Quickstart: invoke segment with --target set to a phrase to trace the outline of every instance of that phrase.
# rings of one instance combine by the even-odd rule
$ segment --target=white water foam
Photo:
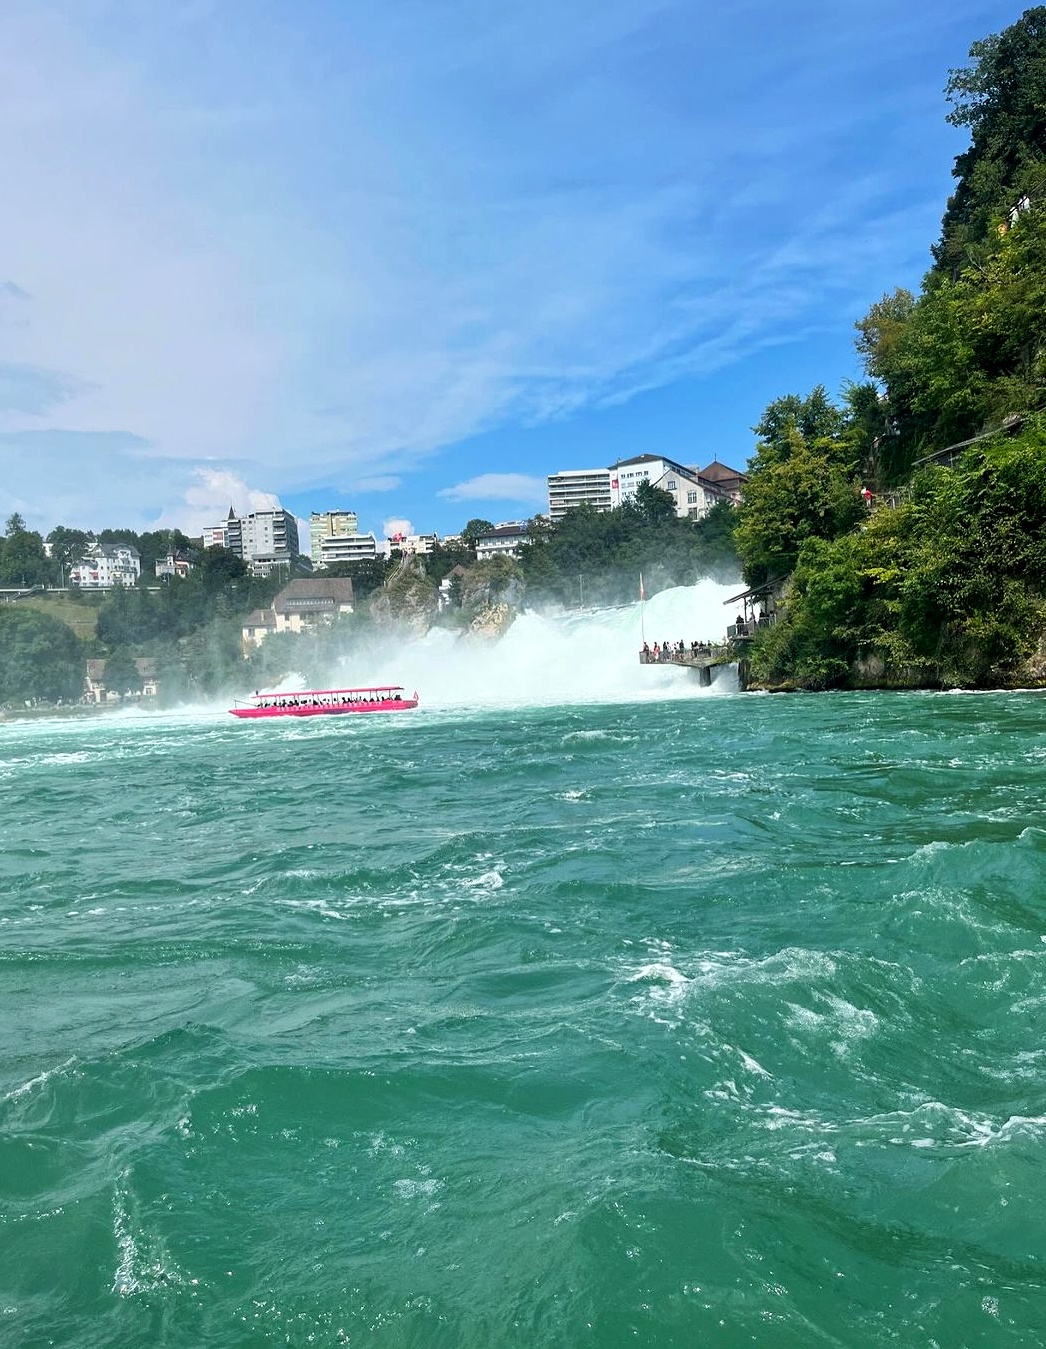
[[[696,672],[669,665],[642,666],[638,656],[644,637],[650,644],[721,640],[732,615],[724,607],[724,601],[737,591],[738,583],[726,586],[705,579],[697,585],[663,591],[645,604],[577,614],[551,615],[529,612],[520,615],[500,640],[469,639],[439,628],[418,639],[383,645],[342,659],[334,681],[357,685],[396,681],[409,691],[418,690],[424,707],[444,708],[511,705],[520,706],[687,698],[738,690],[733,667],[717,670],[711,688],[701,688]]]

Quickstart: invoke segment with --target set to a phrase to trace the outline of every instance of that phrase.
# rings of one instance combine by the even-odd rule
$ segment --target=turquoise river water
[[[1046,1340],[1046,817],[1046,702],[1039,694],[879,694],[773,698],[693,689],[677,671],[634,671],[629,629],[629,693],[455,706],[452,699],[401,716],[242,724],[214,709],[0,725],[0,1345],[99,1346],[357,1345],[361,1346],[1036,1345]],[[598,652],[603,636],[582,628],[570,639]]]

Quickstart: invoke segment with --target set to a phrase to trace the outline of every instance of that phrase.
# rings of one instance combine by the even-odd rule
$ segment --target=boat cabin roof
[[[314,697],[338,694],[379,693],[402,692],[403,686],[386,685],[380,686],[314,690],[286,690],[277,692],[257,693],[253,697],[264,700],[289,697]]]

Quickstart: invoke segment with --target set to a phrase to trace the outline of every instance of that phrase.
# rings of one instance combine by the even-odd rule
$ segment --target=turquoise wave
[[[1039,1343],[1041,1338],[1046,1059],[1037,1034],[1046,997],[1046,825],[1038,798],[1046,749],[1039,695],[878,694],[783,698],[733,696],[412,716],[354,726],[246,728],[209,714],[0,725],[5,810],[0,893],[0,1340],[13,1344],[172,1346],[337,1343],[385,1346]]]

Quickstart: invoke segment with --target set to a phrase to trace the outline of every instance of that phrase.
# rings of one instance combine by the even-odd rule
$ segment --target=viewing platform
[[[696,670],[702,687],[711,684],[711,671],[714,667],[735,663],[738,657],[728,644],[712,643],[683,643],[664,647],[656,646],[652,648],[645,645],[639,652],[640,663],[646,665],[669,665]]]

